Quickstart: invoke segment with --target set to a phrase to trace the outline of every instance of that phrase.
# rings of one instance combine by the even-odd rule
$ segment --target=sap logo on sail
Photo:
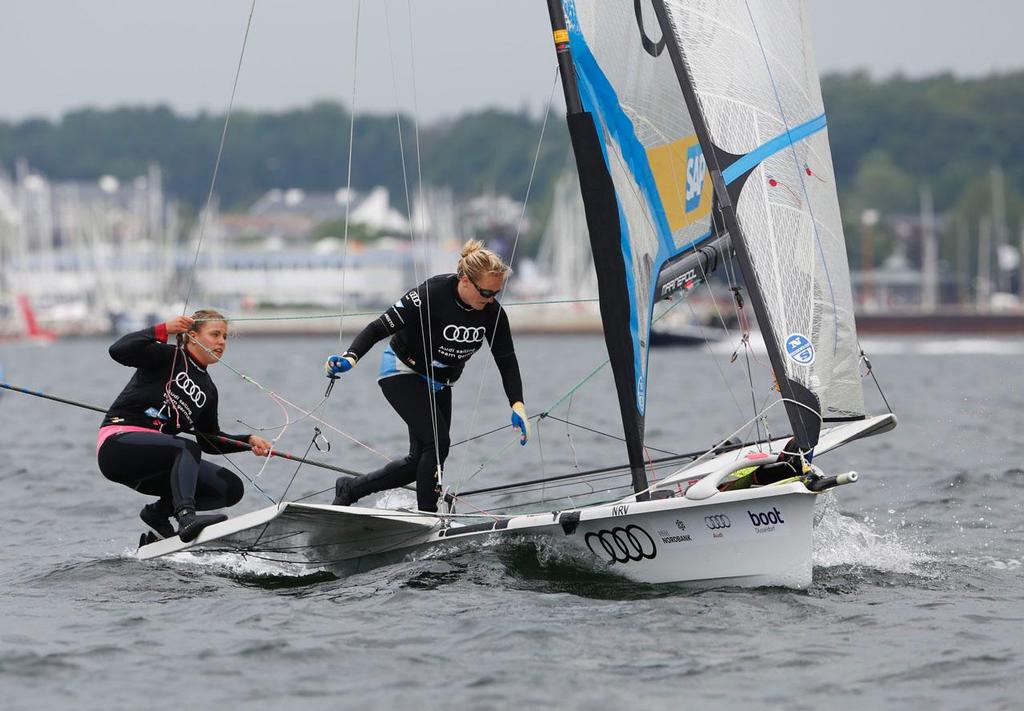
[[[687,152],[686,175],[685,210],[688,213],[696,209],[700,205],[706,171],[706,162],[699,143],[689,147]]]
[[[775,525],[780,525],[785,523],[781,512],[776,506],[771,511],[765,512],[754,512],[747,510],[748,515],[754,528],[756,533],[767,533],[775,530]]]
[[[789,357],[797,364],[807,366],[813,364],[815,357],[815,352],[812,344],[808,338],[803,335],[795,332],[787,337],[785,345],[786,351]]]

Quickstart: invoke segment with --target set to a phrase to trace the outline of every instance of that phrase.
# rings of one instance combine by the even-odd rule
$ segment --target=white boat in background
[[[809,586],[815,499],[819,492],[857,480],[855,472],[828,476],[819,466],[821,456],[840,445],[894,428],[893,414],[869,417],[865,409],[848,268],[817,73],[810,45],[807,12],[801,0],[653,0],[650,4],[623,0],[548,0],[548,4],[597,277],[604,332],[622,419],[631,494],[621,497],[606,483],[589,485],[598,500],[581,506],[566,494],[546,499],[541,512],[506,513],[505,509],[473,506],[474,516],[459,513],[461,502],[491,493],[588,482],[580,473],[458,494],[443,514],[285,502],[208,527],[193,544],[170,538],[140,546],[138,558],[149,559],[185,550],[228,551],[349,572],[481,537],[541,536],[566,542],[588,560],[639,582]],[[792,435],[677,457],[668,475],[652,482],[644,448],[649,338],[655,303],[703,287],[708,273],[735,256],[745,300],[755,313]],[[617,470],[588,471],[600,483]]]

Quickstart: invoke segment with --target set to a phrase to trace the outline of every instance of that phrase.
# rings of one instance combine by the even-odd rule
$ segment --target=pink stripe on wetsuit
[[[156,428],[149,428],[136,426],[122,425],[108,425],[100,428],[98,432],[96,448],[97,454],[105,440],[116,434],[131,432],[157,432]],[[166,343],[168,338],[167,328],[165,323],[159,323],[154,328],[154,334],[157,340]]]
[[[120,425],[110,425],[99,428],[97,440],[96,449],[97,455],[104,441],[113,435],[128,432],[149,432],[158,433],[158,430],[138,426]]]

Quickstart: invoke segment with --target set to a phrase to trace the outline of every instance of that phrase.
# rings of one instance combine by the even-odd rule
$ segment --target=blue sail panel
[[[657,43],[643,41],[657,31],[653,16],[644,18],[631,3],[566,0],[565,9],[581,101],[597,125],[604,161],[613,182],[618,213],[620,242],[629,302],[629,323],[606,323],[606,327],[627,329],[633,346],[628,363],[615,364],[632,370],[636,413],[641,418],[645,410],[649,338],[658,272],[667,261],[704,241],[710,234],[711,187],[704,156],[682,99],[669,56],[656,50]]]

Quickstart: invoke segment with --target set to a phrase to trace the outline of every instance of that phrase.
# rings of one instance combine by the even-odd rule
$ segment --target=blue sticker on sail
[[[687,150],[686,175],[685,213],[691,212],[699,207],[701,200],[706,169],[706,164],[700,144],[695,144]]]
[[[815,353],[812,343],[802,334],[795,333],[787,336],[785,347],[788,355],[796,364],[807,366],[813,364],[815,357]]]

